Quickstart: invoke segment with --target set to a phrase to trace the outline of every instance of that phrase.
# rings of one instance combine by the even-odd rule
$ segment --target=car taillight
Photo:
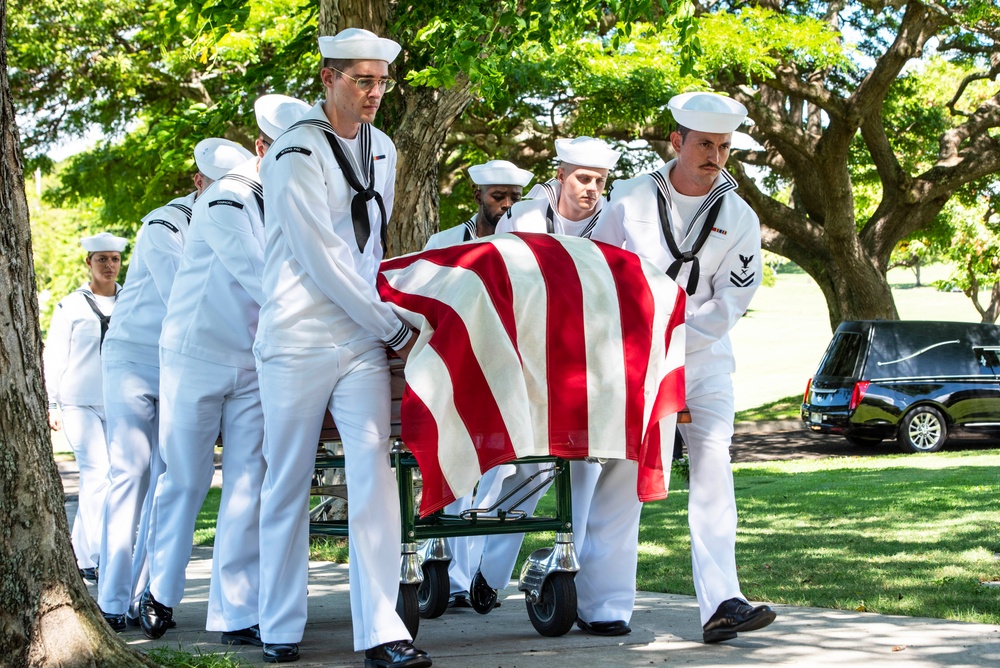
[[[857,408],[863,399],[871,381],[858,381],[854,386],[849,406],[849,410],[853,411]]]
[[[809,404],[809,394],[810,394],[812,378],[809,378],[807,383],[803,397],[803,404]]]

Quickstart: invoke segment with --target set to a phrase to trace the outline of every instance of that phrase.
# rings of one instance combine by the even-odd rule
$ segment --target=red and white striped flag
[[[575,459],[589,457],[629,459],[639,462],[638,499],[648,501],[665,498],[673,444],[674,416],[684,405],[684,294],[670,278],[632,253],[587,239],[541,234],[514,233],[494,236],[475,242],[399,257],[382,263],[377,285],[381,296],[403,320],[421,332],[405,366],[406,386],[401,408],[402,438],[418,460],[423,479],[422,516],[430,513],[472,490],[483,471],[522,456],[552,455]]]

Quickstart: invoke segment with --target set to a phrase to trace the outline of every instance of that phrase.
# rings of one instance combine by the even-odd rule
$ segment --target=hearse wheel
[[[908,453],[935,452],[941,449],[947,437],[947,425],[940,411],[930,406],[918,406],[906,414],[900,425],[897,438],[897,442],[901,450]]]

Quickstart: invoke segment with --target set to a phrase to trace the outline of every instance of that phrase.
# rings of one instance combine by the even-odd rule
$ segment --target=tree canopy
[[[546,179],[552,174],[553,138],[585,134],[606,137],[627,151],[616,176],[630,176],[670,158],[668,98],[685,90],[716,89],[748,106],[754,143],[740,144],[729,162],[742,194],[761,217],[764,247],[798,263],[817,281],[826,296],[832,324],[848,318],[897,317],[885,276],[894,249],[902,240],[946,235],[952,197],[997,197],[1000,49],[997,45],[1000,11],[991,1],[769,0],[762,2],[669,3],[656,0],[585,1],[504,0],[487,5],[450,0],[402,5],[386,0],[157,0],[84,1],[71,8],[43,0],[16,11],[12,83],[27,121],[28,159],[44,165],[41,150],[57,138],[97,123],[109,135],[106,143],[71,160],[61,174],[60,202],[96,197],[103,203],[102,222],[125,232],[149,209],[188,186],[191,147],[210,133],[247,140],[252,130],[251,101],[262,92],[283,92],[311,100],[317,98],[315,38],[321,32],[357,25],[388,33],[405,46],[393,74],[405,82],[387,101],[378,121],[393,135],[401,154],[396,196],[407,216],[396,216],[396,252],[419,249],[428,234],[466,218],[473,207],[466,167],[487,158],[509,158]],[[42,45],[31,27],[50,27]]]

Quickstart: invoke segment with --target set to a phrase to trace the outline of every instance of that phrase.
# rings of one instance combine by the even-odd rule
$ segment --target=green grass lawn
[[[947,453],[771,462],[733,466],[740,517],[737,554],[742,590],[751,600],[1000,624],[1000,587],[982,586],[981,582],[1000,581],[1000,450],[970,453]],[[640,538],[638,585],[641,590],[693,595],[685,489],[671,491],[669,499],[644,506]],[[551,544],[552,535],[528,535],[520,555]],[[551,499],[545,498],[541,507],[551,513]]]
[[[996,624],[1000,624],[1000,587],[980,584],[1000,581],[1000,450],[785,461],[734,465],[734,479],[740,514],[737,553],[742,589],[751,600]],[[685,489],[674,489],[665,501],[645,504],[641,526],[638,583],[641,590],[693,595]],[[343,562],[347,559],[346,540],[338,538],[314,538],[310,557]],[[198,544],[211,544],[220,491],[213,489],[198,520]],[[520,556],[552,544],[553,534],[528,534]],[[551,495],[542,500],[539,512],[553,512]]]

